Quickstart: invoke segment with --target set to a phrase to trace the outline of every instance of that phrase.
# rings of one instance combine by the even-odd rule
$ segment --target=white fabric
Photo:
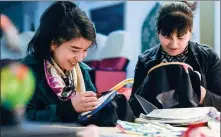
[[[120,31],[115,31],[109,34],[105,45],[106,45],[102,52],[101,58],[103,59],[107,58],[120,57],[125,57],[129,59],[130,61],[132,58],[133,52],[132,48],[136,48],[137,47],[132,47],[132,38],[131,38],[129,33],[126,31],[118,30]]]

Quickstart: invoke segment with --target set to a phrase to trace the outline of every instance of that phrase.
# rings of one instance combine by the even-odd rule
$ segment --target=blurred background
[[[157,38],[155,26],[156,21],[155,16],[162,4],[163,4],[169,1],[73,1],[82,9],[95,24],[97,32],[98,49],[89,49],[88,56],[84,61],[94,69],[93,73],[91,73],[92,79],[99,91],[107,90],[117,83],[127,78],[133,78],[135,66],[138,58],[138,55],[142,53],[146,50],[154,46],[159,42]],[[10,51],[5,46],[6,42],[2,33],[1,34],[1,60],[6,59],[20,59],[24,57],[26,53],[26,48],[28,43],[31,39],[39,25],[40,16],[44,11],[53,1],[0,1],[0,12],[8,16],[16,26],[19,32],[19,37],[21,41],[19,43],[22,50],[22,54],[17,54]],[[194,34],[192,40],[204,44],[211,46],[218,54],[220,57],[220,1],[198,1],[198,7],[195,13],[194,24]],[[110,81],[104,81],[108,77]],[[108,82],[109,86],[106,86]]]

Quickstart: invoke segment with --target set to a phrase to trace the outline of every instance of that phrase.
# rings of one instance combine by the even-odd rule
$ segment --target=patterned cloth
[[[187,128],[178,127],[174,127],[168,124],[162,124],[158,122],[150,122],[152,121],[145,123],[135,123],[118,120],[117,122],[117,126],[116,127],[122,132],[127,134],[131,134],[135,135],[151,137],[177,137],[182,135],[187,129]]]
[[[75,67],[74,67],[72,71],[66,71],[66,73],[64,73],[61,69],[52,58],[45,60],[44,61],[44,68],[46,79],[48,84],[52,89],[55,94],[60,98],[58,99],[64,100],[62,101],[69,100],[74,94],[75,96],[76,92],[84,92],[85,90],[85,86],[84,81],[81,70],[78,63]]]
[[[183,53],[180,54],[175,56],[171,56],[163,50],[162,46],[161,48],[161,62],[185,62],[187,58],[188,50],[188,46],[184,49]]]

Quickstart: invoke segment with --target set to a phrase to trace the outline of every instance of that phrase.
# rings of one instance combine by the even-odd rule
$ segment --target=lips
[[[169,49],[169,52],[174,53],[178,52],[178,49]]]
[[[170,48],[169,49],[174,51],[178,49],[174,49]]]
[[[77,65],[76,64],[76,63],[69,61],[69,63],[73,66]]]

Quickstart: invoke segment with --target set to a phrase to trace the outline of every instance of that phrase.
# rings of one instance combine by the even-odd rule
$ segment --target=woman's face
[[[64,42],[64,43],[59,46],[56,44],[51,44],[51,49],[53,53],[53,58],[55,61],[61,68],[63,70],[69,71],[72,70],[75,65],[79,62],[84,61],[82,60],[86,57],[88,48],[89,48],[92,43],[92,42],[86,39],[82,38],[76,38],[69,41]]]
[[[173,37],[167,37],[160,34],[159,35],[159,39],[162,47],[164,51],[168,53],[169,55],[174,56],[178,55],[178,54],[182,53],[188,44],[188,42],[191,38],[191,33],[189,30],[186,34],[180,37],[177,37],[177,34],[175,33],[171,36]]]

